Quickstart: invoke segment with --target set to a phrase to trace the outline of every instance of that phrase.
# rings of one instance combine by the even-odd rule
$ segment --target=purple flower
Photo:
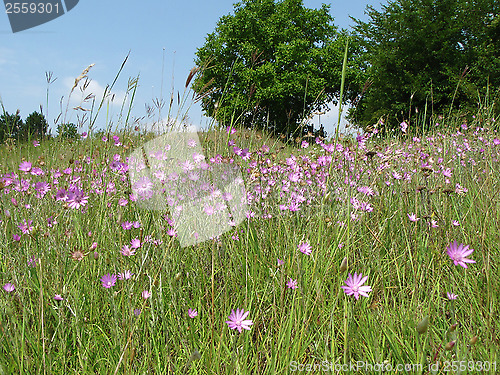
[[[20,171],[29,172],[31,171],[32,166],[31,162],[24,161],[20,163],[19,168]]]
[[[118,275],[117,275],[119,280],[127,280],[131,278],[133,274],[131,271],[127,270],[126,270],[122,273],[118,273]]]
[[[130,230],[132,227],[132,223],[127,221],[126,221],[121,224],[122,228],[126,230]]]
[[[24,222],[19,224],[17,228],[21,229],[22,233],[26,234],[31,232],[34,228],[32,225],[33,221],[31,220],[27,220],[29,221],[24,220]]]
[[[225,322],[227,323],[230,329],[237,329],[239,333],[241,333],[243,329],[250,330],[250,326],[253,324],[252,320],[245,320],[249,313],[249,311],[245,312],[244,313],[244,309],[238,309],[235,311],[232,309],[230,314],[228,318],[229,320]]]
[[[284,265],[284,261],[279,259],[278,257],[277,261],[278,263],[278,267],[282,265]]]
[[[136,250],[132,248],[131,250],[129,247],[130,246],[125,245],[121,248],[123,249],[120,251],[124,256],[130,256],[134,255]]]
[[[131,240],[131,246],[129,246],[133,249],[136,249],[140,247],[141,247],[141,243],[139,239],[137,238]]]
[[[3,287],[4,290],[9,293],[14,291],[15,290],[15,286],[14,285],[10,283],[6,283]]]
[[[102,286],[105,288],[110,288],[114,286],[117,280],[117,276],[114,274],[109,274],[109,273],[105,275],[99,280],[102,282]]]
[[[417,218],[415,213],[410,213],[412,214],[407,214],[408,217],[410,221],[415,222],[416,222],[421,219]]]
[[[371,286],[362,286],[366,281],[368,277],[366,276],[363,278],[361,272],[358,276],[355,272],[353,276],[349,273],[346,281],[345,282],[346,286],[341,286],[344,290],[347,295],[354,295],[356,301],[359,297],[360,294],[365,297],[369,297],[367,293],[372,291]]]
[[[307,255],[311,255],[312,251],[312,249],[311,245],[307,242],[302,242],[298,247],[299,251]]]
[[[407,127],[408,129],[408,125],[407,123],[403,121],[400,125],[401,131],[404,133],[406,133]]]
[[[54,300],[58,301],[62,301],[63,299],[63,297],[61,295],[57,294],[55,294],[54,298],[53,296]]]
[[[140,309],[134,309],[133,312],[136,317],[140,315],[141,311]]]
[[[147,299],[151,297],[151,293],[147,290],[144,290],[141,294],[141,295],[143,299]]]
[[[453,261],[455,265],[459,265],[465,268],[468,268],[466,263],[476,263],[475,261],[467,258],[467,256],[471,255],[474,250],[469,248],[469,246],[462,244],[458,245],[455,239],[454,243],[450,243],[450,244],[447,248],[447,253]]]
[[[61,189],[56,193],[55,197],[56,201],[59,200],[66,201],[68,197],[68,194],[66,190],[65,189]]]
[[[35,168],[31,168],[33,169],[29,172],[33,175],[39,176],[44,174],[44,173],[40,168],[36,167]]]
[[[67,196],[66,203],[67,201],[69,207],[73,209],[77,209],[81,207],[81,206],[85,206],[88,202],[89,197],[84,194],[85,193],[79,190],[80,189],[76,189],[73,191],[68,193]]]
[[[190,318],[194,318],[199,315],[198,314],[198,313],[196,309],[193,309],[189,308],[188,311],[188,315]]]
[[[137,182],[136,181],[132,187],[133,192],[139,197],[143,200],[145,200],[150,199],[153,195],[153,184],[149,178],[145,176],[142,176]]]
[[[449,300],[456,300],[458,296],[458,295],[448,292],[447,291],[447,296]]]
[[[440,226],[438,225],[436,220],[431,220],[430,224],[429,225],[434,228],[436,228]]]
[[[287,285],[288,288],[292,289],[296,289],[298,288],[298,284],[297,280],[292,280],[294,279],[290,278],[286,285]]]
[[[27,262],[29,267],[34,268],[37,266],[39,260],[34,255],[30,257]]]

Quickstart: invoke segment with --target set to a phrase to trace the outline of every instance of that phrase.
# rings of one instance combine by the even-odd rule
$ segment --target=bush
[[[77,139],[78,137],[78,132],[77,127],[75,124],[71,123],[67,123],[65,124],[58,124],[57,129],[58,137],[68,139]]]

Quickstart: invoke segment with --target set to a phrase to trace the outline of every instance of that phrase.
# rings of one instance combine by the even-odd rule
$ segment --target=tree
[[[68,139],[77,139],[78,137],[78,130],[76,125],[72,123],[66,123],[62,124],[58,124],[57,129],[58,137]]]
[[[20,116],[18,111],[14,114],[10,114],[5,111],[0,117],[0,142],[4,143],[3,142],[9,138],[16,138],[17,134],[18,134],[20,129],[24,126],[24,124]]]
[[[46,120],[44,115],[35,111],[26,118],[24,125],[20,131],[19,138],[25,140],[32,137],[40,138],[45,137],[48,129],[48,124]]]
[[[296,135],[303,120],[312,112],[327,109],[326,103],[338,100],[339,95],[346,33],[338,33],[327,6],[323,5],[320,9],[308,9],[303,6],[302,0],[245,0],[235,5],[234,15],[226,15],[219,20],[215,31],[207,36],[204,46],[196,51],[196,63],[200,70],[193,83],[193,88],[201,101],[204,112],[222,125],[237,123],[249,128],[266,129],[276,134]],[[349,82],[356,81],[358,69],[348,69],[346,99],[352,98]],[[348,65],[356,64],[354,48]]]
[[[383,6],[381,12],[368,5],[366,12],[370,19],[369,23],[356,20],[355,30],[364,49],[367,63],[365,93],[360,88],[360,100],[350,114],[351,118],[364,127],[368,127],[382,118],[389,128],[394,128],[404,120],[408,120],[418,112],[421,119],[425,112],[427,122],[431,114],[447,114],[451,107],[464,111],[477,107],[477,98],[485,95],[488,86],[496,88],[500,85],[500,67],[498,14],[500,3],[496,0],[394,0]]]

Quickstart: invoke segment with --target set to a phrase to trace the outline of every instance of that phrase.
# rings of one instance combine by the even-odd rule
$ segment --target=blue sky
[[[173,88],[182,94],[186,78],[194,63],[196,49],[203,45],[206,35],[214,30],[219,17],[233,12],[234,0],[203,1],[197,0],[132,2],[81,0],[77,6],[67,14],[45,24],[22,32],[12,33],[7,15],[4,11],[0,18],[0,97],[7,112],[12,113],[19,109],[23,119],[42,105],[44,114],[48,111],[48,120],[54,134],[54,120],[61,111],[61,97],[65,107],[68,95],[76,77],[90,64],[95,64],[87,75],[92,81],[85,94],[92,92],[100,102],[105,85],[112,83],[126,55],[130,52],[130,56],[114,88],[115,100],[102,110],[96,124],[96,128],[104,128],[107,116],[114,124],[118,123],[118,115],[126,90],[129,77],[139,77],[139,83],[131,115],[138,117],[146,116],[145,104],[152,105],[153,99],[161,96],[168,99]],[[330,10],[337,26],[347,28],[352,24],[349,15],[367,21],[364,12],[368,4],[380,9],[380,0],[332,0]],[[188,113],[190,122],[197,127],[208,124],[198,104],[192,104]],[[337,114],[333,111],[320,119],[328,131],[332,131]],[[46,72],[52,72],[56,81],[50,85],[48,108],[46,104]],[[82,95],[78,89],[73,93],[69,108],[79,105]],[[309,8],[319,8],[324,1],[314,0],[303,0],[304,5]],[[76,113],[70,109],[66,115],[67,122],[77,122]]]

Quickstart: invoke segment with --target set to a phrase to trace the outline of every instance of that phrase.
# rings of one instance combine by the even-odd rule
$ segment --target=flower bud
[[[478,336],[475,336],[471,338],[470,341],[470,345],[474,345],[478,340]]]
[[[450,333],[455,331],[457,326],[458,326],[458,323],[454,323],[453,326],[452,324],[448,330],[449,333],[450,331]]]
[[[455,341],[452,341],[448,342],[445,346],[445,350],[449,351],[450,350],[454,347],[456,342]]]
[[[417,325],[416,329],[419,334],[423,334],[427,331],[429,324],[429,316],[425,316]]]
[[[345,272],[347,269],[347,257],[344,257],[341,263],[340,270],[340,272]]]

